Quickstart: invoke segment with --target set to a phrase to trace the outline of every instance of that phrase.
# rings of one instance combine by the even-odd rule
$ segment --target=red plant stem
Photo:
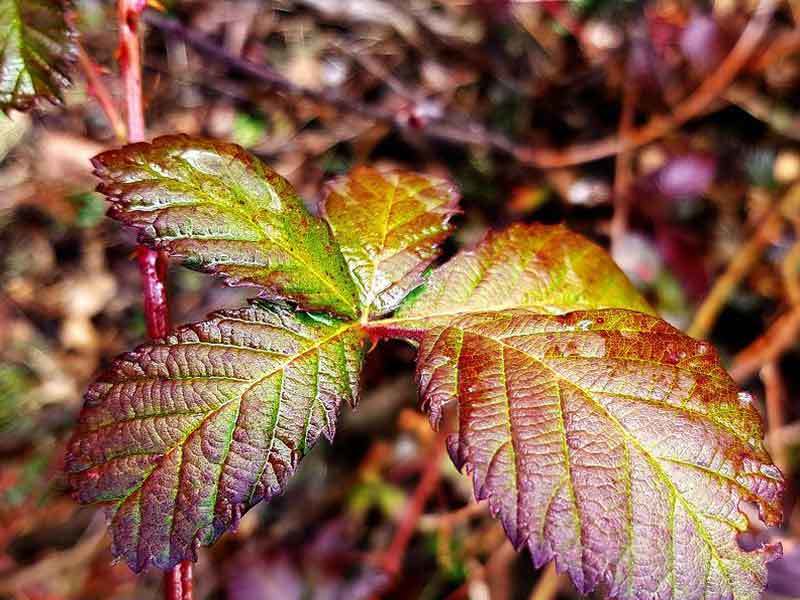
[[[123,142],[126,138],[126,125],[112,99],[110,92],[102,80],[99,68],[87,53],[80,41],[77,41],[78,61],[81,68],[86,78],[89,94],[95,98],[106,116],[118,140]],[[74,18],[74,14],[70,14],[70,19]]]
[[[164,600],[192,600],[192,563],[189,561],[183,561],[173,569],[165,573],[164,580]]]
[[[384,572],[388,577],[387,587],[391,585],[392,581],[400,571],[407,547],[419,521],[427,501],[436,490],[441,476],[441,461],[445,448],[445,440],[446,434],[439,432],[436,437],[425,467],[413,496],[407,506],[390,545],[384,556],[381,567]]]
[[[118,60],[125,89],[128,131],[128,142],[140,142],[145,140],[145,134],[144,115],[142,97],[142,74],[140,45],[138,35],[139,16],[146,3],[142,0],[117,0],[119,36]]]
[[[141,245],[137,247],[137,257],[142,278],[144,306],[148,336],[154,339],[163,338],[170,331],[168,307],[166,300],[166,289],[165,282],[168,264],[167,258],[161,253]]]
[[[117,0],[119,36],[118,58],[125,91],[128,142],[140,142],[145,140],[145,128],[143,104],[141,52],[138,31],[140,15],[146,4],[146,0]],[[145,317],[148,335],[155,339],[166,336],[170,326],[165,282],[169,257],[165,254],[139,245],[137,252],[143,287]],[[192,600],[192,565],[190,561],[183,561],[164,575],[164,600]]]
[[[141,54],[138,32],[140,14],[147,3],[143,0],[117,0],[119,35],[118,59],[125,91],[128,142],[140,142],[145,140],[145,129],[142,97]],[[143,284],[145,316],[149,336],[155,339],[163,337],[169,332],[169,316],[165,282],[167,267],[167,258],[164,254],[140,245],[136,250]]]

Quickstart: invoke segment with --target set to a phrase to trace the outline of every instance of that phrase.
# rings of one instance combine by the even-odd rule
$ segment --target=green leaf
[[[341,400],[356,404],[364,347],[361,333],[350,324],[337,321],[325,322],[283,307],[254,304],[246,308],[216,312],[205,321],[181,328],[163,340],[148,344],[119,358],[90,386],[77,430],[69,446],[66,465],[80,502],[105,502],[110,508],[113,552],[137,572],[151,564],[164,569],[195,556],[198,545],[209,545],[254,504],[281,492],[301,457],[323,435],[332,440]]]
[[[358,167],[351,174],[331,182],[323,206],[323,212],[334,233],[358,290],[361,307],[365,317],[378,317],[394,310],[411,290],[419,284],[420,275],[438,254],[438,246],[450,232],[449,220],[454,211],[459,197],[450,183],[442,179],[409,172],[384,172],[368,167]]]
[[[244,150],[232,144],[177,135],[157,138],[152,144],[138,143],[94,157],[95,174],[102,180],[98,189],[114,203],[108,215],[140,230],[144,240],[183,258],[189,267],[222,275],[230,285],[254,285],[263,288],[262,297],[291,300],[304,310],[328,311],[346,317],[358,316],[356,291],[339,248],[325,223],[309,213],[289,182]]]
[[[528,308],[542,314],[558,314],[574,310],[617,307],[652,313],[651,308],[604,250],[592,242],[562,226],[516,224],[499,233],[493,232],[473,250],[462,251],[447,263],[434,271],[427,279],[422,290],[400,308],[395,316],[398,321],[416,321],[424,330],[434,320],[448,319],[455,315],[474,312],[497,311],[513,308]]]
[[[659,319],[629,310],[578,311],[553,317],[519,309],[454,317],[449,323],[415,334],[420,343],[417,373],[422,398],[436,425],[446,404],[457,403],[459,430],[448,442],[455,465],[471,472],[477,497],[487,500],[516,547],[528,546],[537,567],[554,558],[583,594],[603,584],[610,598],[666,600],[722,599],[757,600],[766,583],[766,562],[780,552],[779,546],[744,552],[735,538],[749,523],[739,506],[742,501],[755,503],[768,525],[780,523],[783,478],[763,448],[760,418],[748,394],[740,394],[708,344],[691,339]]]
[[[60,104],[63,90],[70,82],[67,72],[68,67],[74,55],[72,33],[65,20],[65,2],[61,0],[0,0],[0,109],[28,110],[40,99]]]

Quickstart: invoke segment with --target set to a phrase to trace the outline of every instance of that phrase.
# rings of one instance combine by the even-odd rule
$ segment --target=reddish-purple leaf
[[[363,314],[368,317],[378,317],[394,310],[411,290],[418,284],[420,275],[438,254],[438,246],[450,232],[449,220],[455,209],[459,197],[451,183],[441,179],[410,172],[384,172],[368,167],[359,167],[347,176],[337,179],[330,185],[323,206],[324,215],[333,231],[357,288]]]
[[[184,257],[187,266],[222,275],[230,285],[244,284],[260,286],[264,298],[292,300],[305,310],[322,310],[353,318],[359,313],[356,291],[341,253],[326,224],[308,212],[289,182],[237,145],[176,135],[158,138],[152,144],[138,143],[101,154],[94,158],[95,174],[102,180],[99,188],[113,203],[109,215],[139,229],[144,239],[173,254]]]
[[[782,476],[763,448],[760,419],[749,395],[740,393],[707,343],[693,340],[657,318],[632,311],[612,309],[576,312],[554,316],[519,310],[465,315],[425,331],[414,329],[405,332],[419,341],[417,380],[433,422],[438,423],[445,403],[458,403],[459,432],[449,438],[453,462],[471,472],[478,499],[487,499],[516,547],[528,546],[537,566],[555,558],[559,569],[567,571],[578,589],[586,593],[603,584],[610,598],[666,600],[724,599],[757,600],[766,582],[766,564],[780,549],[768,546],[749,552],[740,549],[736,537],[749,523],[739,506],[742,501],[755,503],[767,524],[777,524],[781,517]]]
[[[355,404],[364,349],[361,333],[349,323],[256,303],[245,308],[218,312],[205,321],[180,328],[164,340],[151,343],[118,358],[89,388],[77,431],[68,449],[67,470],[80,502],[105,502],[109,507],[114,555],[123,558],[136,572],[151,564],[164,569],[195,556],[197,546],[210,544],[253,505],[280,492],[300,459],[322,434],[331,440],[341,400]]]

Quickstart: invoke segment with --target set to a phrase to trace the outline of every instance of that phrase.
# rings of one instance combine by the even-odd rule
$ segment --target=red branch
[[[145,131],[142,95],[142,80],[141,53],[138,32],[140,15],[146,5],[146,0],[117,0],[119,34],[118,60],[125,90],[128,142],[140,142],[145,140]],[[137,250],[138,259],[143,285],[145,316],[148,333],[151,338],[160,338],[165,336],[169,329],[169,315],[166,294],[165,280],[167,268],[167,256],[141,245]]]
[[[80,41],[77,41],[78,59],[79,64],[86,78],[88,91],[90,95],[96,99],[100,107],[106,116],[118,140],[123,142],[126,138],[126,126],[114,103],[110,93],[102,79],[100,69],[87,53]]]
[[[189,561],[183,561],[173,569],[165,573],[164,580],[164,600],[192,600],[192,563]]]
[[[154,339],[166,337],[170,327],[165,282],[168,264],[167,257],[162,253],[153,250],[140,244],[137,248],[137,256],[142,279],[144,303],[144,309],[148,336]]]
[[[387,575],[388,580],[385,584],[387,588],[391,586],[394,579],[400,571],[407,547],[413,535],[428,500],[437,489],[441,476],[441,460],[445,450],[445,433],[439,432],[436,437],[430,454],[426,460],[426,464],[416,489],[407,506],[389,547],[384,555],[381,565],[382,571]]]
[[[561,168],[605,158],[640,147],[664,136],[691,120],[714,109],[714,102],[722,98],[725,91],[752,59],[767,33],[778,0],[759,0],[758,6],[735,45],[713,74],[669,113],[657,115],[639,127],[630,129],[624,136],[617,133],[605,138],[564,148],[538,148],[519,143],[498,132],[487,129],[462,117],[442,117],[428,121],[420,131],[429,137],[456,143],[486,146],[506,153],[522,163],[542,169]],[[295,84],[267,66],[255,63],[226,51],[202,32],[184,26],[176,20],[149,10],[145,15],[146,22],[172,38],[181,40],[207,58],[254,79],[274,90],[290,97],[300,97],[378,122],[391,125],[402,131],[415,131],[419,129],[412,120],[396,112],[340,95],[337,91],[312,89]],[[780,41],[780,48],[759,60],[761,66],[778,57],[793,50],[800,40],[791,35]],[[563,15],[556,5],[546,3],[545,7]]]
[[[140,15],[146,5],[146,0],[117,0],[119,35],[118,60],[125,90],[128,142],[140,142],[145,140],[145,130],[143,105],[141,52],[138,32]],[[168,262],[166,254],[139,245],[137,254],[143,285],[144,307],[148,335],[155,339],[166,336],[170,326],[165,282]],[[190,561],[183,561],[164,575],[164,600],[192,600],[192,565]]]
[[[138,29],[140,13],[146,6],[145,0],[117,0],[119,34],[118,59],[125,90],[129,142],[143,142],[145,137],[144,114],[142,100],[142,73],[140,45],[138,35]]]

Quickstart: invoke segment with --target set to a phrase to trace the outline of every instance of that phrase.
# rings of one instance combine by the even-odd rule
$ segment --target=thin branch
[[[719,98],[749,61],[766,33],[776,7],[776,0],[761,0],[754,14],[730,53],[711,76],[704,80],[697,90],[676,107],[672,114],[653,116],[648,123],[624,136],[614,136],[590,143],[577,145],[564,150],[540,149],[524,149],[516,156],[519,160],[543,168],[554,168],[574,165],[604,158],[639,147],[656,140],[703,113]]]
[[[587,144],[579,144],[565,149],[533,148],[517,143],[505,136],[468,121],[465,117],[433,118],[421,128],[405,116],[343,96],[332,90],[315,90],[295,84],[267,66],[255,63],[227,52],[204,34],[183,25],[176,20],[152,11],[144,13],[145,21],[169,36],[183,41],[208,58],[259,81],[274,90],[292,97],[300,97],[378,122],[387,123],[405,132],[420,132],[429,137],[455,143],[486,146],[508,154],[525,164],[546,169],[569,166],[608,157],[643,145],[659,138],[707,111],[716,100],[723,99],[724,92],[752,57],[769,26],[777,0],[762,0],[734,47],[713,75],[704,81],[697,90],[678,106],[672,114],[653,117],[648,123],[624,136],[617,135]]]
[[[741,351],[734,357],[729,371],[733,379],[741,384],[757,373],[765,365],[780,358],[782,354],[796,343],[798,334],[800,330],[800,306],[794,306],[775,320],[762,335]]]
[[[614,211],[610,225],[610,234],[612,255],[616,257],[628,227],[631,187],[633,178],[630,152],[626,151],[617,154],[615,164],[615,172],[613,193]],[[627,79],[623,84],[623,90],[622,107],[619,126],[619,137],[626,137],[633,127],[636,111],[638,92],[637,86]]]
[[[146,5],[145,0],[117,0],[119,35],[118,59],[125,88],[128,142],[140,142],[145,140],[145,123],[143,106],[141,49],[138,34],[140,16]],[[145,317],[149,336],[154,339],[166,336],[169,330],[169,316],[165,282],[169,257],[164,253],[139,245],[137,254],[143,286]],[[192,600],[192,566],[190,561],[183,561],[164,575],[164,600]]]
[[[145,0],[117,0],[117,11],[119,35],[118,60],[125,90],[128,143],[141,142],[145,140],[145,127],[143,107],[141,51],[138,34],[140,14],[145,8]],[[162,253],[140,245],[137,249],[138,261],[142,278],[145,309],[145,317],[149,336],[154,339],[164,337],[169,331],[169,318],[165,280],[167,268],[167,257]]]
[[[800,279],[797,274],[800,266],[800,242],[796,242],[784,258],[781,268],[787,295],[791,303],[791,307],[774,321],[763,334],[741,351],[734,357],[730,371],[733,378],[738,382],[744,382],[764,367],[778,360],[782,354],[796,343],[797,336],[800,331]]]
[[[137,0],[117,0],[119,36],[118,60],[124,85],[126,97],[126,113],[128,128],[128,142],[142,142],[145,138],[144,113],[142,99],[142,74],[140,45],[138,35],[139,16],[144,7],[144,2]]]
[[[710,292],[698,310],[692,323],[687,332],[691,336],[699,339],[707,336],[728,299],[740,282],[750,271],[756,263],[770,240],[775,228],[780,225],[783,219],[782,214],[800,194],[800,184],[788,191],[778,204],[769,209],[767,215],[763,218],[751,237],[740,247],[722,275],[716,281]]]
[[[754,90],[741,85],[732,85],[724,94],[724,98],[729,102],[735,105],[755,118],[763,122],[777,133],[794,140],[800,140],[800,116],[778,102],[761,95]]]
[[[785,413],[786,391],[780,368],[776,362],[770,362],[761,369],[760,376],[765,388],[765,393],[768,433],[779,430],[785,426]],[[787,448],[778,437],[770,441],[770,451],[775,463],[785,475],[790,463]]]
[[[267,66],[255,63],[239,56],[232,55],[202,33],[187,27],[173,19],[149,10],[143,15],[145,22],[174,38],[182,40],[204,56],[240,73],[253,78],[275,91],[285,94],[290,97],[301,97],[322,105],[330,106],[349,114],[357,115],[376,122],[385,123],[404,131],[420,132],[413,121],[396,112],[360,102],[329,89],[317,90],[308,88],[295,84]],[[471,144],[489,146],[513,155],[516,150],[513,142],[504,136],[484,129],[472,123],[460,125],[440,120],[432,120],[424,126],[424,134],[430,137],[456,143]]]
[[[559,574],[555,567],[555,562],[551,561],[541,572],[539,577],[529,597],[529,600],[554,600],[556,597],[560,588],[566,583],[566,575],[563,573]]]
[[[381,569],[387,576],[386,588],[390,587],[401,569],[407,547],[416,529],[426,504],[431,495],[436,491],[441,475],[441,461],[445,451],[445,440],[446,434],[440,431],[434,439],[430,454],[426,460],[426,464],[416,489],[407,506],[390,545],[381,562]]]
[[[88,90],[89,94],[95,98],[109,122],[113,130],[118,141],[123,142],[126,138],[126,125],[111,96],[110,92],[100,76],[100,69],[87,53],[82,44],[77,39],[76,43],[78,51],[78,62],[86,78]]]

